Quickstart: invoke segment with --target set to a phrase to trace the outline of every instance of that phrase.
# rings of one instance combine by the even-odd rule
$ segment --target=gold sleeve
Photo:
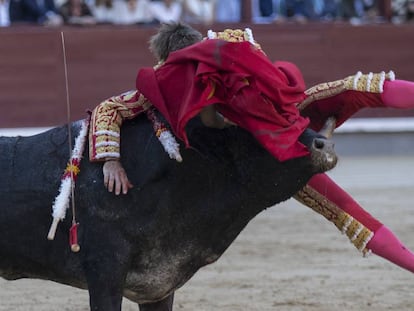
[[[112,97],[103,101],[92,111],[89,135],[89,149],[90,161],[104,161],[110,159],[116,159],[120,158],[120,129],[124,120],[133,118],[145,111],[152,105],[139,91],[135,90],[133,91],[129,91],[120,95]]]
[[[298,105],[298,109],[301,110],[305,109],[308,105],[315,101],[335,96],[336,95],[349,90],[361,92],[376,93],[382,93],[385,81],[391,81],[395,80],[395,75],[393,71],[383,72],[377,73],[372,73],[364,74],[358,71],[355,75],[349,76],[343,79],[330,82],[321,83],[312,87],[305,91],[307,98]]]

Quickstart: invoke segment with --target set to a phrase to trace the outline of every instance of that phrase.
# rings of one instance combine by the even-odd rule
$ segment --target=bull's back
[[[58,128],[40,134],[28,137],[0,137],[0,170],[3,174],[0,174],[0,189],[1,197],[0,204],[12,193],[25,193],[33,191],[43,191],[59,183],[59,175],[61,174],[69,155],[69,146],[64,149],[64,144],[67,143],[66,130]]]

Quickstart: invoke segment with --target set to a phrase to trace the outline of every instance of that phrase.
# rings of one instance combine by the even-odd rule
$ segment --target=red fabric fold
[[[174,133],[188,145],[188,141],[185,131],[186,124],[193,117],[205,106],[215,104],[217,108],[224,116],[252,133],[267,150],[279,160],[284,160],[308,154],[308,150],[298,142],[298,138],[308,124],[308,120],[300,115],[295,104],[303,100],[305,87],[302,76],[295,65],[285,62],[272,63],[267,57],[248,42],[234,43],[221,40],[206,40],[183,49],[172,53],[166,61],[159,69],[147,68],[141,69],[137,76],[136,86],[144,95],[164,116],[170,124]]]

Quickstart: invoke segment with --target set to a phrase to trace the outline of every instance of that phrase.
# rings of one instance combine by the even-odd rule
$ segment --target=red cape
[[[248,42],[236,43],[227,42],[222,40],[206,40],[180,50],[171,53],[166,62],[156,70],[152,68],[143,68],[138,73],[136,83],[137,88],[164,116],[171,126],[175,134],[188,145],[188,141],[185,132],[185,126],[190,119],[200,112],[203,107],[214,104],[223,115],[240,126],[248,130],[279,160],[283,160],[308,154],[307,149],[296,140],[308,125],[308,120],[300,116],[295,104],[303,100],[305,87],[302,76],[294,64],[285,62],[271,63],[267,57]],[[266,133],[257,133],[261,130]]]

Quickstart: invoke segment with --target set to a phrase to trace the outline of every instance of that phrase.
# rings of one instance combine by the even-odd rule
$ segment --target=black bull
[[[137,302],[142,310],[172,310],[173,292],[183,285],[201,267],[217,260],[254,216],[266,208],[288,199],[306,184],[313,174],[323,170],[315,165],[309,156],[294,159],[280,163],[268,154],[247,132],[235,127],[219,130],[203,127],[198,120],[193,120],[187,128],[192,148],[180,148],[184,161],[179,163],[169,158],[154,134],[151,124],[143,116],[126,123],[122,130],[122,162],[134,186],[127,195],[116,196],[103,188],[102,163],[89,163],[86,148],[75,190],[76,217],[80,225],[78,234],[81,250],[77,253],[71,252],[68,242],[68,233],[72,220],[70,209],[64,221],[60,222],[54,241],[46,240],[51,221],[51,206],[58,193],[62,174],[69,158],[68,130],[65,126],[29,137],[0,137],[0,276],[10,280],[22,278],[37,278],[50,280],[89,290],[91,310],[121,310],[122,296]],[[325,140],[314,140],[316,133],[305,132],[304,139],[309,147],[313,142],[314,150],[323,151]],[[81,125],[75,121],[72,125],[72,138],[76,137]]]

